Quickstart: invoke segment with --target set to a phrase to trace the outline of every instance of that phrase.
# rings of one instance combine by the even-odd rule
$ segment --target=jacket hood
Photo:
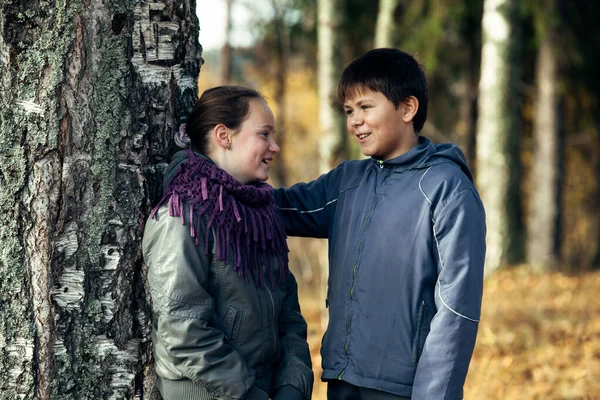
[[[457,145],[450,143],[438,144],[434,144],[429,141],[429,139],[423,138],[428,141],[433,151],[423,161],[419,167],[422,168],[443,163],[452,163],[458,166],[467,177],[473,182],[473,177],[464,154],[462,150]]]
[[[408,152],[384,163],[384,165],[392,167],[396,170],[421,169],[430,167],[434,165],[445,163],[452,163],[458,166],[469,179],[473,182],[473,177],[467,163],[465,155],[457,145],[449,143],[439,144],[433,144],[428,138],[420,136],[418,144]]]
[[[173,178],[176,174],[178,170],[179,166],[185,163],[189,160],[188,150],[180,150],[174,154],[172,160],[166,169],[164,173],[163,182],[163,192],[166,192],[168,185]],[[200,153],[194,152],[195,157],[201,157],[205,158],[213,164],[215,163],[211,159],[204,155]]]

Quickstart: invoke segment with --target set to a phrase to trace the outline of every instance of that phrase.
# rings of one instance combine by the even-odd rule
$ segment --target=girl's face
[[[271,110],[263,99],[251,99],[249,103],[249,116],[242,124],[238,132],[231,136],[231,145],[224,163],[221,167],[240,182],[246,184],[257,181],[266,181],[269,177],[269,168],[274,156],[281,150],[274,140],[275,128],[275,120]]]

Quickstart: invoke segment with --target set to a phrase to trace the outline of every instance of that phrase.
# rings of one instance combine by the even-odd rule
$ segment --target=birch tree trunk
[[[522,256],[522,235],[520,181],[521,169],[520,164],[518,115],[516,86],[518,61],[515,60],[517,43],[516,30],[517,0],[485,0],[482,24],[482,54],[479,90],[476,155],[477,159],[477,184],[487,213],[487,239],[486,274],[503,265],[518,262]]]
[[[346,145],[346,133],[345,122],[341,107],[337,99],[337,84],[344,66],[341,49],[342,45],[341,30],[343,11],[343,4],[341,0],[318,0],[318,90],[320,109],[319,119],[322,136],[319,145],[320,171],[323,173],[328,171],[342,159],[347,158]]]
[[[552,32],[547,31],[542,39],[537,60],[537,95],[533,135],[535,145],[533,153],[532,190],[532,197],[529,203],[527,249],[527,262],[536,269],[545,270],[551,270],[559,260],[560,252],[561,188],[562,151],[558,110],[559,102],[559,97],[557,93],[557,65]]]
[[[377,20],[376,25],[376,30],[374,48],[380,48],[393,47],[394,43],[393,36],[394,38],[395,25],[394,16],[395,10],[398,4],[399,0],[380,0]]]
[[[168,144],[181,116],[186,115],[197,95],[196,78],[199,71],[201,49],[197,42],[198,26],[193,0],[156,1],[0,1],[0,215],[0,399],[133,399],[150,398],[155,383],[151,367],[150,310],[144,283],[145,274],[140,249],[144,219],[158,194]]]
[[[341,52],[342,44],[342,39],[340,34],[343,15],[343,4],[341,0],[318,0],[318,93],[320,114],[319,121],[322,134],[319,144],[319,169],[321,173],[326,173],[342,159],[347,158],[345,121],[337,97],[337,83],[344,66]],[[326,301],[328,277],[327,244],[323,241],[319,254],[319,262],[321,273],[321,294],[324,298],[321,304],[325,305]],[[323,308],[321,324],[324,329],[327,324],[327,311]]]

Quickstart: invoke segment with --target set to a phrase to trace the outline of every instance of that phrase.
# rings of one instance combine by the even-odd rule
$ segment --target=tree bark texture
[[[150,308],[140,247],[144,221],[161,190],[160,185],[172,134],[189,111],[197,95],[196,81],[201,62],[194,0],[136,1],[0,0],[0,202],[0,399],[132,399],[151,398],[155,380],[151,369]]]
[[[376,25],[375,40],[374,47],[379,48],[394,47],[394,35],[395,27],[394,14],[399,1],[400,0],[380,0]]]
[[[518,63],[515,59],[517,51],[516,18],[517,4],[516,0],[485,0],[482,24],[482,54],[479,93],[476,154],[477,162],[477,184],[486,210],[487,220],[487,241],[486,274],[504,264],[510,264],[520,261],[522,254],[522,231],[520,181],[521,169],[520,165],[518,104],[516,91],[518,70]]]
[[[557,91],[557,60],[554,47],[553,35],[547,31],[540,45],[537,63],[537,94],[533,135],[535,145],[533,153],[532,188],[528,215],[527,262],[535,268],[542,270],[550,270],[559,261],[560,253],[561,190],[561,166],[563,165],[561,139],[561,130],[559,122],[559,97]]]

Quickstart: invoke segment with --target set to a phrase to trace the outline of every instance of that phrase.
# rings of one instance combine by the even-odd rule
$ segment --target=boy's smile
[[[418,107],[418,103],[414,97],[410,97],[406,102],[401,103],[397,109],[391,101],[383,94],[369,89],[355,90],[353,96],[347,98],[344,104],[344,109],[347,115],[347,130],[354,135],[359,144],[364,155],[385,161],[389,160],[407,152],[419,142],[412,126],[412,119]]]

